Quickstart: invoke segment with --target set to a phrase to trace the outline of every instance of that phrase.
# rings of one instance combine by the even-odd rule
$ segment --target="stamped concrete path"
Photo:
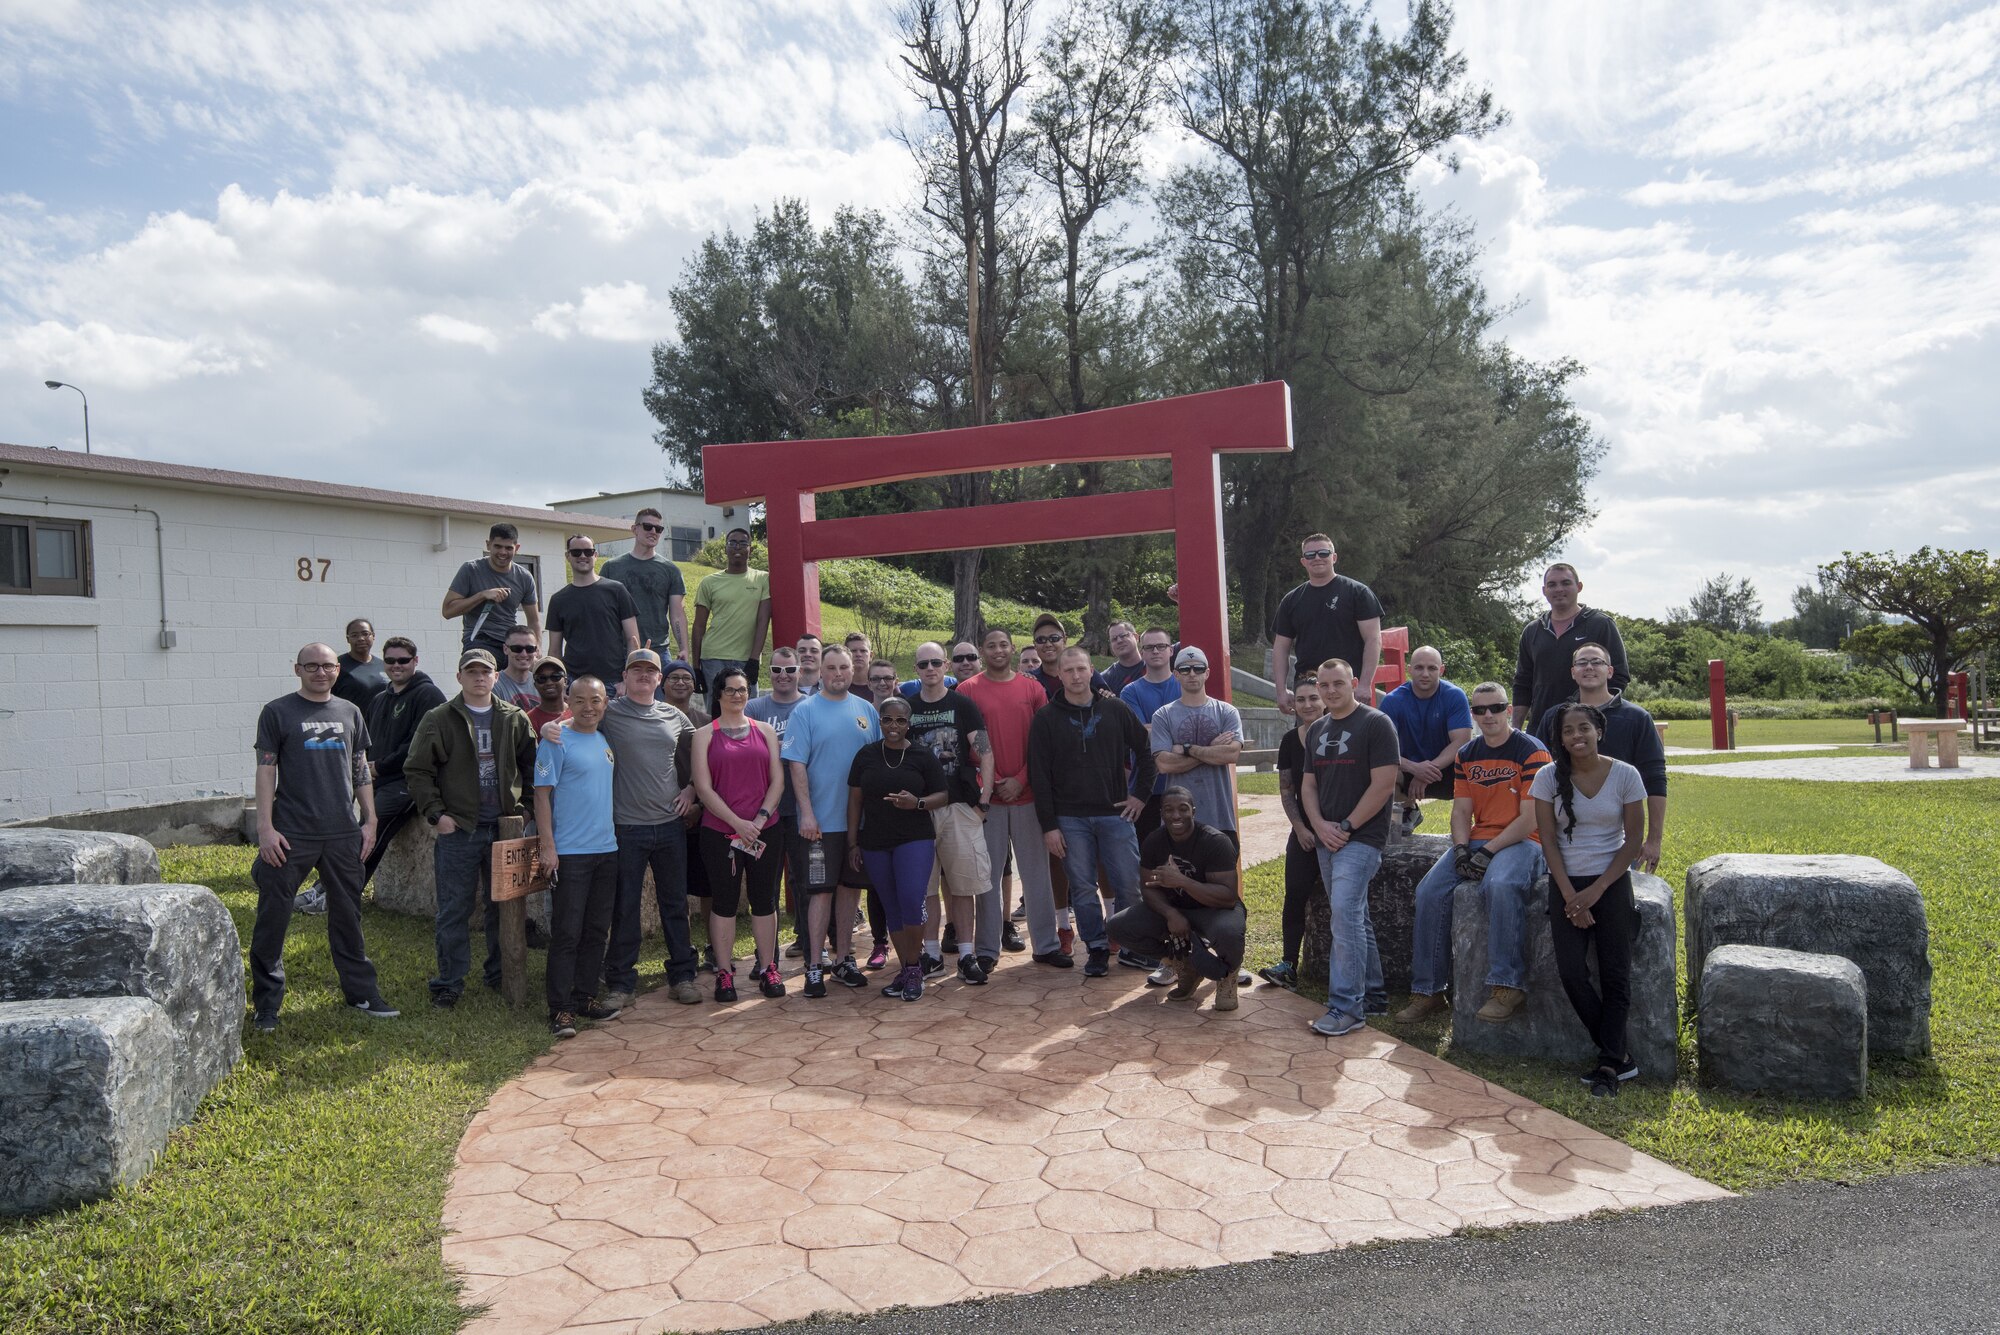
[[[1317,1006],[1276,988],[1247,989],[1231,1015],[1169,1002],[1129,969],[1099,981],[1010,958],[988,987],[943,983],[914,1005],[836,987],[834,997],[681,1007],[655,992],[617,1020],[560,1045],[496,1094],[466,1133],[446,1203],[444,1258],[465,1276],[467,1302],[488,1307],[469,1331],[617,1333],[749,1327],[819,1312],[856,1312],[1074,1285],[1149,1268],[1203,1267],[1375,1240],[1443,1235],[1463,1225],[1540,1221],[1728,1194],[1372,1029],[1331,1041],[1307,1030]]]

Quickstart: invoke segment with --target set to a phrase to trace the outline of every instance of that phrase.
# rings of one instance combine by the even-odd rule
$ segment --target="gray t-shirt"
[[[513,563],[506,572],[496,571],[487,558],[481,558],[463,563],[451,583],[448,592],[463,598],[497,586],[509,588],[509,596],[502,602],[482,602],[463,616],[462,648],[485,647],[495,650],[498,658],[504,665],[504,645],[507,634],[516,625],[523,605],[540,605],[533,576],[520,563]]]
[[[745,716],[767,723],[772,727],[782,749],[782,744],[792,711],[807,698],[802,695],[786,702],[779,702],[767,694],[753,698],[745,707]],[[791,790],[789,766],[784,766],[785,785],[779,808],[780,816],[787,818],[796,818],[796,802]]]
[[[275,830],[289,838],[320,839],[359,834],[359,823],[355,808],[355,788],[370,783],[365,755],[367,736],[361,713],[351,702],[335,697],[323,702],[312,702],[295,692],[268,703],[260,713],[254,744],[259,766],[274,759],[278,773],[272,819]]]
[[[503,671],[495,675],[494,698],[513,704],[526,711],[537,707],[540,703],[538,691],[531,677],[527,682],[516,682],[507,672]]]
[[[1573,798],[1576,823],[1573,831],[1565,832],[1570,810],[1559,799],[1555,764],[1543,765],[1531,783],[1530,797],[1551,803],[1555,811],[1555,823],[1564,867],[1573,885],[1592,880],[1608,868],[1624,845],[1624,810],[1627,804],[1646,801],[1644,782],[1636,767],[1613,758],[1612,770],[1594,798],[1573,787]]]
[[[628,552],[608,562],[601,571],[601,576],[624,585],[636,605],[641,646],[661,651],[664,658],[670,639],[670,599],[675,596],[685,597],[685,582],[676,563],[658,555],[646,560]]]
[[[1174,751],[1181,745],[1208,746],[1221,734],[1234,732],[1240,739],[1242,727],[1240,712],[1229,703],[1211,699],[1192,707],[1176,699],[1156,709],[1150,720],[1151,750],[1156,754]],[[1154,789],[1158,793],[1173,785],[1187,788],[1195,800],[1197,821],[1223,831],[1237,829],[1235,801],[1232,794],[1230,766],[1201,764],[1189,772],[1160,776]]]
[[[659,825],[678,819],[672,808],[681,790],[675,763],[676,750],[683,735],[691,734],[694,725],[685,714],[659,698],[643,708],[623,696],[610,702],[599,728],[609,742],[617,761],[613,769],[613,819],[617,825]]]
[[[1306,738],[1307,767],[1316,781],[1321,818],[1334,823],[1348,818],[1370,786],[1375,768],[1398,765],[1400,757],[1397,733],[1392,719],[1370,706],[1358,704],[1345,718],[1336,719],[1330,715],[1315,723]],[[1381,849],[1386,843],[1390,803],[1385,802],[1373,817],[1352,831],[1353,841]]]
[[[480,793],[479,820],[485,822],[497,820],[500,809],[500,790],[493,736],[493,708],[477,709],[468,704],[466,708],[472,719]]]

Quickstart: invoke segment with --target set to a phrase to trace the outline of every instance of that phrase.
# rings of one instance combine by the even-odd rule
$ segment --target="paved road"
[[[803,1323],[783,1329],[954,1335],[1084,1332],[1088,1335],[1217,1335],[1222,1332],[1364,1331],[1385,1332],[1606,1330],[1660,1332],[1771,1331],[2000,1332],[2000,1168],[1983,1167],[1869,1181],[1860,1185],[1802,1184],[1745,1197],[1508,1231],[1278,1260],[850,1321]]]

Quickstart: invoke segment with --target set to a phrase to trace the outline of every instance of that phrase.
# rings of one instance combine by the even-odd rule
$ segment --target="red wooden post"
[[[1377,695],[1367,703],[1378,703],[1381,698],[1404,683],[1407,677],[1407,663],[1410,651],[1408,627],[1393,627],[1382,630],[1380,644],[1380,658],[1373,685]]]
[[[1180,642],[1203,648],[1210,665],[1206,688],[1213,697],[1228,701],[1232,695],[1218,456],[1207,448],[1185,447],[1172,457],[1173,519],[1180,614]]]
[[[1711,712],[1712,750],[1731,750],[1731,741],[1728,724],[1725,683],[1725,660],[1709,660],[1709,689]]]
[[[812,493],[773,494],[766,505],[766,543],[771,569],[771,646],[792,645],[805,633],[817,636],[821,633],[817,565],[805,558],[803,540],[806,527],[815,519],[816,499]]]
[[[1947,712],[1962,720],[1969,720],[1971,716],[1970,707],[1970,678],[1967,672],[1960,671],[1948,673]]]

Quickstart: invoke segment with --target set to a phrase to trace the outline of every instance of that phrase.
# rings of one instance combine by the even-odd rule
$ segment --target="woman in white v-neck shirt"
[[[1614,1097],[1620,1083],[1639,1074],[1626,1043],[1632,949],[1639,921],[1629,869],[1642,850],[1646,793],[1636,768],[1599,752],[1607,724],[1600,709],[1572,701],[1555,711],[1555,737],[1546,739],[1555,758],[1536,775],[1530,790],[1551,882],[1550,915],[1556,961],[1566,994],[1599,1050],[1597,1065],[1582,1077],[1597,1096]],[[1594,987],[1589,974],[1588,948],[1597,948],[1599,983]]]

